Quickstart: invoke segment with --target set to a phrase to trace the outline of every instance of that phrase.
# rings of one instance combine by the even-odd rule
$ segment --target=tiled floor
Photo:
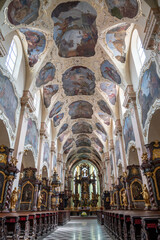
[[[42,239],[49,240],[93,240],[112,240],[104,228],[104,226],[99,225],[96,219],[73,219],[65,225],[63,226],[59,226],[57,230],[49,235],[45,238]]]

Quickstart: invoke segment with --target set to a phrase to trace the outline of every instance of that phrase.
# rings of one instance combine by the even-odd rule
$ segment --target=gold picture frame
[[[41,204],[42,206],[47,207],[48,199],[48,192],[44,189],[42,189],[41,194],[41,196],[44,191],[46,194],[46,200],[45,204]]]
[[[3,201],[4,192],[6,184],[6,180],[7,182],[6,177],[6,176],[4,172],[0,171],[0,173],[4,176],[4,180],[2,190],[1,198],[0,199],[0,203],[4,202]]]
[[[144,200],[135,200],[133,197],[132,185],[136,182],[138,182],[141,186],[141,187],[143,191],[143,186],[141,182],[142,181],[140,181],[137,179],[135,179],[135,180],[131,182],[130,186],[131,196],[133,202],[144,202]]]
[[[33,201],[34,187],[32,183],[28,181],[22,186],[21,195],[20,202],[23,203],[30,203],[30,201],[28,202],[22,201],[23,190],[26,185],[29,184],[31,185],[33,190],[32,189],[32,194],[31,203]]]
[[[160,169],[160,166],[156,168],[155,169],[153,173],[153,178],[155,185],[156,191],[157,199],[160,200],[160,194],[158,188],[157,182],[156,175],[157,170]]]

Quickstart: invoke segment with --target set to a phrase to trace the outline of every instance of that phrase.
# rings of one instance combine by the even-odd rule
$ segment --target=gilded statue
[[[113,206],[114,205],[113,198],[112,196],[110,199],[110,206]]]
[[[126,208],[127,205],[127,196],[126,191],[123,191],[122,195],[123,203]]]
[[[12,210],[15,209],[16,203],[18,199],[18,196],[19,192],[16,187],[15,187],[13,191],[12,192],[10,203],[11,208]]]
[[[15,166],[17,165],[18,161],[15,157],[11,157],[10,163]]]
[[[151,205],[150,204],[149,198],[150,198],[148,190],[146,186],[146,184],[143,185],[143,189],[142,193],[141,193],[145,202],[145,206],[147,207]]]
[[[41,192],[38,197],[38,199],[37,208],[40,209],[42,202],[42,197],[43,199]]]

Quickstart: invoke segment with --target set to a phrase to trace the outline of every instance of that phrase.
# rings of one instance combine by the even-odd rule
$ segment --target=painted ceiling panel
[[[77,147],[86,146],[90,147],[91,145],[91,141],[87,138],[78,138],[80,139],[76,140],[76,145]]]
[[[98,103],[99,107],[103,112],[109,114],[107,115],[111,115],[111,111],[107,105],[105,101],[101,100],[100,100],[96,103]]]
[[[53,85],[48,85],[44,87],[43,88],[44,103],[45,107],[48,108],[50,106],[51,102],[51,98],[57,93],[59,88],[57,84]]]
[[[72,130],[73,134],[86,133],[92,133],[93,130],[91,125],[89,123],[85,122],[77,122],[79,123],[75,123],[72,127]]]
[[[73,102],[73,103],[69,105],[69,114],[71,117],[71,119],[83,118],[87,118],[91,119],[92,117],[93,112],[92,107],[93,107],[89,102],[80,100],[80,101]]]
[[[119,84],[121,83],[121,79],[120,76],[117,71],[115,67],[107,60],[105,60],[101,65],[100,67],[102,76],[106,79],[107,79],[115,83]]]
[[[99,117],[103,120],[105,124],[109,126],[110,124],[110,117],[108,116],[109,115],[103,112],[98,112]]]
[[[49,118],[51,118],[55,115],[60,112],[64,103],[59,101],[55,103],[54,106],[49,115]]]
[[[109,100],[112,105],[115,105],[116,101],[117,90],[116,89],[116,84],[108,82],[103,82],[105,83],[101,83],[100,86],[101,90],[107,94]]]
[[[57,115],[53,118],[54,126],[57,127],[60,123],[60,122],[63,118],[64,117],[64,113],[62,113]]]
[[[59,131],[57,135],[57,137],[63,133],[65,130],[66,132],[67,127],[68,129],[68,124],[64,123],[66,124],[63,124],[63,125]]]
[[[55,73],[56,70],[54,65],[50,62],[47,62],[44,67],[40,70],[39,74],[36,80],[36,85],[37,87],[41,87],[41,86],[46,84],[54,79]]]

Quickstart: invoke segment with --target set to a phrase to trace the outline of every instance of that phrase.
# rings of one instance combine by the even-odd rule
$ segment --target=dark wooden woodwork
[[[64,226],[62,225],[65,225],[69,220],[70,222],[70,211],[66,210],[59,210],[58,213],[58,225]]]

